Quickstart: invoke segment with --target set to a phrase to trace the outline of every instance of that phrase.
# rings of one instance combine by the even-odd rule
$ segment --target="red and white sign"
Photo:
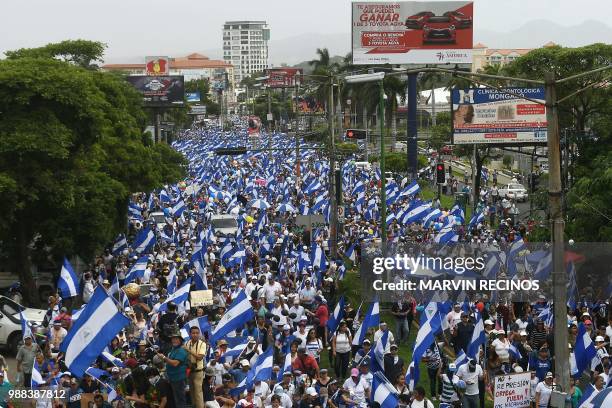
[[[433,2],[399,1],[401,2],[352,3],[352,47],[354,64],[379,64],[383,63],[402,64],[470,64],[472,60],[473,32],[473,3],[469,1],[449,1]]]
[[[146,75],[155,76],[165,75],[169,75],[169,58],[164,56],[149,56],[145,58],[145,65]]]
[[[293,87],[301,84],[301,80],[303,72],[301,68],[287,68],[284,67],[280,68],[272,68],[265,70],[268,77],[266,81],[266,85],[271,88],[282,88]]]

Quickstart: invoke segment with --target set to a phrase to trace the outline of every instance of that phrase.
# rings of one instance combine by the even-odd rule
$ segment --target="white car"
[[[525,202],[528,198],[528,193],[525,187],[520,184],[509,184],[499,190],[500,197],[505,197],[509,199],[513,199],[517,201]]]
[[[22,312],[24,316],[33,326],[32,332],[43,330],[42,325],[46,312],[45,310],[31,308],[27,308],[16,303],[12,300],[4,296],[0,296],[0,346],[7,348],[12,353],[16,354],[22,341],[22,329],[21,325],[20,312]]]

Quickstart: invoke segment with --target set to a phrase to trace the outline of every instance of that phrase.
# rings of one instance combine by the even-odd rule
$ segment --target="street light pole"
[[[328,176],[330,207],[330,253],[333,260],[337,259],[337,238],[338,216],[337,205],[335,191],[335,148],[334,121],[334,89],[333,78],[330,77],[328,105],[328,121],[330,137],[330,167]]]
[[[267,90],[268,114],[267,113],[268,130],[268,148],[270,149],[272,146],[272,126],[273,118],[271,108],[271,99],[270,88],[268,85]],[[272,156],[271,150],[269,154],[269,160],[270,158],[271,160]]]
[[[563,392],[569,392],[569,382],[570,372],[567,323],[567,309],[566,305],[567,299],[567,279],[564,264],[564,220],[562,210],[562,195],[560,149],[560,141],[555,77],[552,72],[546,72],[545,79],[546,110],[548,127],[547,137],[549,168],[549,207],[552,225],[553,296],[554,302],[554,341],[555,364],[557,381],[561,386]]]

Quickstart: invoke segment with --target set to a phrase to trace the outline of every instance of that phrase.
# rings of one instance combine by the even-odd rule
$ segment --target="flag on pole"
[[[243,290],[240,291],[224,315],[223,315],[211,334],[210,343],[214,345],[219,340],[226,336],[229,333],[243,326],[248,321],[254,318],[254,312],[249,300]]]
[[[85,371],[117,334],[130,323],[130,319],[119,311],[115,302],[102,287],[98,287],[79,318],[70,329],[60,346],[60,351],[64,353],[64,361],[70,372],[77,377],[82,377]]]
[[[379,404],[380,408],[395,408],[399,406],[399,400],[396,389],[391,385],[382,372],[377,372],[373,374],[372,384],[371,401]]]
[[[340,322],[344,316],[344,311],[345,301],[344,296],[341,296],[332,314],[328,320],[327,325],[329,333],[335,333],[338,327]]]
[[[72,266],[66,257],[64,258],[63,265],[60,273],[60,277],[58,283],[58,290],[62,298],[65,299],[77,296],[78,295],[79,281],[76,275]]]
[[[378,326],[380,321],[379,308],[379,303],[376,299],[370,306],[366,314],[362,323],[357,331],[354,336],[352,344],[357,346],[362,344],[365,337],[369,328],[372,327]]]

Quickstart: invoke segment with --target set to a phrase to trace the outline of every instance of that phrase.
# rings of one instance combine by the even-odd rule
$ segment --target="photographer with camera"
[[[196,326],[190,327],[190,338],[183,346],[189,355],[190,372],[189,375],[189,387],[192,404],[195,408],[203,408],[204,406],[202,383],[204,378],[204,371],[205,365],[204,358],[206,354],[207,346],[205,342],[199,337],[201,336],[200,329]]]

